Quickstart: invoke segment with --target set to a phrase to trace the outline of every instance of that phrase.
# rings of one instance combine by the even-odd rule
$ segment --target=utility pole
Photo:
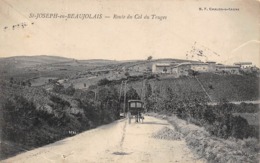
[[[98,87],[94,89],[95,97],[95,101],[97,101],[98,95]]]
[[[126,88],[127,80],[125,81],[124,92],[124,108],[123,109],[124,113],[124,117],[126,117]]]
[[[119,99],[119,103],[120,101],[122,92],[123,82],[122,80],[120,87]]]
[[[142,87],[140,95],[142,101],[143,99],[144,101],[143,91],[144,93],[144,79],[142,82]]]

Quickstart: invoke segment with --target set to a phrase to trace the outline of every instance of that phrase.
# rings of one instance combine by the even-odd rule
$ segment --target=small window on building
[[[133,103],[130,103],[130,107],[135,107],[135,102],[131,102]]]
[[[135,103],[138,105],[135,107],[141,108],[142,106],[142,104],[140,103]]]

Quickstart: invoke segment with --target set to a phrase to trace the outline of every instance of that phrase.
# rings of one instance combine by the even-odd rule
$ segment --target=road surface
[[[80,163],[84,162],[89,163],[107,163],[111,162],[116,163],[136,163],[140,162],[155,163],[179,162],[183,163],[188,162],[203,162],[197,158],[188,148],[184,140],[164,140],[151,137],[152,134],[157,132],[166,126],[172,129],[174,128],[165,120],[161,120],[153,117],[146,116],[143,124],[141,123],[131,123],[130,125],[126,119],[120,120],[113,123],[96,128],[65,139],[54,143],[16,156],[3,161],[4,162],[12,163],[17,162],[36,163],[46,163],[50,162],[66,163],[75,162]]]

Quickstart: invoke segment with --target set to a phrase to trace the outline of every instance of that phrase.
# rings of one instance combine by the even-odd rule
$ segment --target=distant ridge
[[[74,59],[67,58],[63,57],[56,56],[40,55],[38,56],[17,56],[2,58],[0,58],[0,65],[13,66],[17,68],[30,67],[43,64],[50,64],[60,62],[64,62],[73,61]]]
[[[69,58],[57,56],[47,55],[41,55],[29,56],[23,55],[25,56],[20,56],[4,57],[0,58],[0,60],[4,60],[8,59],[6,60],[13,59],[21,60],[30,59],[44,59],[42,60],[46,59],[45,60],[49,59],[60,60],[73,60],[73,58]]]
[[[15,56],[3,58],[0,58],[0,68],[3,69],[23,68],[27,68],[37,66],[52,64],[64,65],[64,64],[77,66],[82,64],[84,65],[89,64],[93,65],[94,64],[100,65],[98,66],[105,65],[103,66],[110,64],[124,64],[121,66],[133,66],[137,64],[145,64],[150,63],[148,64],[159,63],[169,63],[178,62],[176,63],[185,62],[197,62],[199,61],[195,61],[182,59],[167,58],[153,59],[149,61],[145,59],[143,60],[119,60],[99,59],[81,59],[83,60],[78,59],[68,58],[59,56],[45,55],[37,55],[33,56]]]

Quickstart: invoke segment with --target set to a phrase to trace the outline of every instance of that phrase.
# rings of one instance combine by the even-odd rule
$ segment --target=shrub
[[[55,104],[54,108],[60,108],[69,107],[70,105],[71,104],[67,101],[66,101],[59,97],[55,95],[51,95],[50,98],[51,101],[54,102],[54,106]]]
[[[59,83],[55,83],[53,87],[53,91],[57,93],[63,93],[64,89],[64,86],[63,85]]]
[[[174,116],[170,116],[172,117],[167,117],[168,120],[174,127],[178,132],[182,133],[188,146],[200,156],[205,158],[209,162],[257,162],[258,157],[257,156],[259,149],[259,143],[257,139],[251,138],[240,140],[231,139],[225,140],[213,137],[201,128],[194,126],[190,124],[186,124],[184,121],[179,119]]]
[[[74,95],[75,91],[75,89],[73,85],[71,84],[69,87],[64,90],[65,92],[64,93],[71,96]]]
[[[99,86],[101,86],[106,85],[111,83],[111,81],[110,81],[106,78],[99,80],[97,84]]]
[[[250,127],[246,119],[245,119],[240,116],[236,116],[232,118],[231,127],[232,125],[231,136],[233,137],[241,139],[246,138],[248,138],[251,133],[250,132]]]

